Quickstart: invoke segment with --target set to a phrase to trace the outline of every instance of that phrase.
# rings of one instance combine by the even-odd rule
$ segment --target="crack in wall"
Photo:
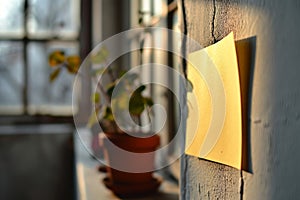
[[[184,178],[182,177],[181,181],[182,181],[181,187],[182,187],[184,188],[180,191],[182,192],[181,197],[183,197],[183,199],[186,199],[187,195],[186,190],[187,192],[186,186],[187,188],[187,183],[186,178],[188,171],[187,172],[188,167],[188,163],[187,158],[188,157],[184,156],[180,159],[184,159],[184,166],[182,166],[183,168],[183,174],[181,176],[185,176]]]
[[[216,11],[216,0],[213,0],[213,13],[211,25],[212,26],[211,30],[211,34],[213,38],[213,43],[216,43],[217,41],[217,40],[214,33],[215,29],[215,25]]]
[[[183,24],[183,33],[184,35],[182,43],[182,54],[185,58],[186,56],[186,43],[187,37],[186,39],[187,35],[187,18],[185,6],[185,0],[182,0],[181,3],[182,12]],[[187,64],[185,59],[182,59],[183,71],[185,78],[187,78]]]
[[[189,183],[191,183],[188,175],[190,166],[189,165],[188,155],[183,155],[181,158],[181,176],[180,181],[181,179],[180,186],[180,199],[190,199],[190,197],[198,193],[198,197],[205,196],[209,199],[211,199],[213,195],[209,190],[205,188],[205,182],[204,185],[204,189],[202,188],[200,183],[193,187],[190,187]],[[181,53],[186,56],[186,42],[187,44],[186,38],[189,32],[193,33],[193,31],[188,30],[189,20],[193,20],[188,18],[187,13],[190,9],[185,6],[189,5],[189,1],[183,0],[177,1],[181,4],[182,20],[182,31],[185,36],[182,40]],[[213,40],[213,44],[217,42],[217,36],[215,34],[216,28],[215,30],[217,10],[216,0],[212,0],[212,4],[213,6],[211,22],[207,22],[211,24],[211,31],[208,37],[209,41]],[[244,180],[242,170],[240,173],[240,186],[236,185],[236,189],[240,191],[240,199],[243,200],[244,188]],[[186,78],[187,67],[186,69],[187,64],[185,59],[182,59],[182,68]],[[225,179],[225,185],[224,194],[228,193],[227,189],[228,185],[227,179]],[[211,16],[211,12],[209,12],[208,16]],[[235,193],[237,196],[239,195]]]
[[[181,158],[181,179],[180,177],[181,182],[180,185],[181,189],[180,199],[188,199],[189,195],[187,189],[187,179],[186,181],[188,170],[188,160],[187,156],[183,155]],[[185,58],[186,56],[186,49],[187,37],[186,39],[187,33],[187,19],[185,6],[185,0],[181,0],[180,3],[181,3],[183,27],[183,32],[184,36],[182,40],[181,49],[182,54]],[[182,67],[185,78],[187,78],[187,64],[185,59],[182,59]],[[184,103],[186,106],[186,95],[184,98]]]
[[[244,188],[244,181],[243,176],[243,172],[241,169],[240,174],[240,200],[243,200]]]

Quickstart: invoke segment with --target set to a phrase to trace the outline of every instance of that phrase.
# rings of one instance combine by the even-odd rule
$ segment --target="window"
[[[74,77],[66,72],[63,72],[54,83],[50,83],[48,78],[51,70],[47,61],[50,52],[57,49],[63,50],[67,54],[79,54],[80,9],[80,0],[10,0],[8,1],[0,1],[0,101],[0,115],[24,114],[28,114],[32,115],[37,114],[68,115],[72,115],[72,95],[73,81]]]

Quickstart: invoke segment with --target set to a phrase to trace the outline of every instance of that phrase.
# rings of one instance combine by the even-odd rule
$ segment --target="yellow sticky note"
[[[233,33],[230,34],[217,43],[206,48],[192,53],[188,57],[188,79],[193,83],[193,92],[188,94],[188,104],[189,112],[187,122],[186,147],[185,153],[194,156],[231,166],[240,169],[242,168],[242,115],[241,90],[239,72],[235,45]]]

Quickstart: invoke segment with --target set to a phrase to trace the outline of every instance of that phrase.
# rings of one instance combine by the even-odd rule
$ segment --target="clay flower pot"
[[[105,133],[100,136],[100,142],[103,147],[105,158],[108,164],[107,169],[107,177],[103,181],[106,186],[119,196],[124,197],[140,196],[157,191],[160,184],[160,181],[153,177],[154,163],[154,153],[160,143],[160,139],[158,135],[142,138],[134,137],[127,134],[119,134]],[[122,170],[115,169],[114,166],[120,166]],[[116,152],[116,146],[122,150]]]

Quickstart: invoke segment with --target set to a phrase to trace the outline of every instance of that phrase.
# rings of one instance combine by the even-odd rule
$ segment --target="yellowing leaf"
[[[67,68],[70,73],[77,73],[79,69],[80,65],[80,63],[81,61],[79,56],[68,56],[67,59]]]
[[[64,52],[62,51],[55,51],[51,53],[48,58],[48,62],[51,67],[54,67],[63,63],[64,63],[65,59]]]
[[[51,73],[49,78],[51,83],[52,82],[58,77],[59,73],[60,75],[61,68],[58,68],[56,69]]]

